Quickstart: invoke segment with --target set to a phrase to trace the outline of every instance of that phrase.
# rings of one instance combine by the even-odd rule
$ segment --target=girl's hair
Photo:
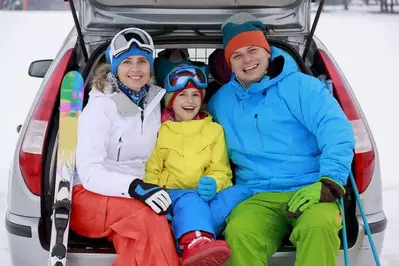
[[[203,102],[201,105],[200,109],[198,113],[199,114],[201,118],[207,117],[208,115],[208,113],[206,107],[207,104]]]

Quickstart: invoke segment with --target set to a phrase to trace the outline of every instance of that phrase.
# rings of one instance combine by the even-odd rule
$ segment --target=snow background
[[[399,197],[399,179],[396,168],[399,148],[399,109],[398,105],[399,91],[399,14],[380,14],[376,12],[367,12],[363,7],[348,11],[333,9],[322,14],[316,34],[328,48],[339,64],[356,94],[370,125],[378,146],[383,179],[384,210],[388,218],[388,224],[381,263],[385,266],[399,266],[399,256],[396,249],[399,235],[399,212],[395,210],[395,204]],[[17,125],[22,124],[42,80],[28,76],[28,68],[31,61],[42,59],[53,59],[73,24],[70,13],[62,11],[50,12],[15,12],[0,11],[0,85],[3,99],[0,104],[0,113],[4,116],[0,131],[0,221],[5,216],[7,201],[8,171],[18,135],[16,131]],[[3,223],[0,227],[0,266],[10,266],[6,232]]]

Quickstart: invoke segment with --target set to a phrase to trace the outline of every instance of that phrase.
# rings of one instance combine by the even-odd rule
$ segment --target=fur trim
[[[111,73],[111,68],[110,64],[102,64],[96,68],[94,72],[92,83],[93,87],[95,88],[102,93],[106,94],[110,94],[117,91],[117,87],[116,89],[108,80],[107,76],[110,71]]]
[[[107,63],[98,66],[94,71],[92,82],[92,86],[96,89],[102,93],[106,94],[110,94],[118,91],[118,90],[114,85],[110,83],[107,77],[108,73],[112,72],[111,71],[111,65]],[[151,76],[149,81],[148,84],[151,85],[155,83],[155,79],[153,73],[151,73]]]

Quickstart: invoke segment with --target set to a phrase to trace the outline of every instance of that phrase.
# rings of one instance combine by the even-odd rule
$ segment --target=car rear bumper
[[[5,226],[8,233],[8,241],[12,265],[30,265],[34,266],[45,265],[48,257],[48,251],[43,248],[40,242],[38,229],[39,227],[39,218],[25,217],[14,215],[7,212],[5,220]],[[363,265],[375,265],[373,255],[371,251],[370,245],[363,226],[360,226],[359,230],[358,238],[355,245],[349,251],[350,265],[358,266]],[[115,254],[75,253],[68,253],[68,265],[73,266],[77,265],[98,266],[110,266],[115,257]],[[367,216],[369,225],[378,254],[380,254],[385,234],[385,230],[387,226],[387,220],[383,212]],[[295,251],[288,251],[286,252],[279,252],[269,259],[269,265],[273,266],[286,265],[294,265],[295,257]],[[343,254],[342,249],[338,258],[338,266],[344,265]],[[360,225],[363,224],[361,218],[358,218]]]
[[[384,219],[376,222],[370,223],[369,224],[370,230],[372,235],[373,234],[377,234],[385,231],[387,227],[387,218],[385,217]]]
[[[48,253],[42,246],[40,242],[38,229],[39,227],[39,218],[18,216],[7,212],[5,219],[5,227],[7,231],[9,250],[12,265],[46,265]]]
[[[9,252],[11,259],[11,265],[17,266],[22,265],[40,266],[47,265],[48,255],[49,255],[48,251],[44,249],[40,241],[38,227],[39,229],[39,218],[25,217],[12,214],[7,212],[5,219],[5,226],[7,231],[7,235],[9,248]],[[68,253],[68,266],[76,266],[80,265],[93,266],[110,266],[115,258],[115,254],[78,253]]]
[[[356,245],[349,249],[348,256],[349,254],[349,265],[354,266],[375,266],[376,264],[367,238],[363,235],[362,239]],[[296,255],[294,251],[290,252],[280,252],[276,253],[273,257],[268,260],[270,266],[278,266],[295,265],[295,257]],[[385,231],[373,234],[373,240],[375,244],[376,248],[378,254],[381,254],[382,246],[385,236]],[[338,255],[337,260],[337,266],[345,266],[344,257],[344,252],[345,251],[341,250]]]
[[[7,231],[9,234],[27,238],[32,238],[32,227],[28,225],[16,224],[18,223],[11,222],[7,217],[10,215],[7,215],[5,220],[5,227]],[[385,216],[383,219],[378,221],[369,223],[369,227],[371,232],[371,234],[377,234],[382,232],[386,230],[387,224],[387,219]]]

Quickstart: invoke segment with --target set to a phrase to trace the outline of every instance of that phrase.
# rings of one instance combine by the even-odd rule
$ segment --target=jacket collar
[[[176,134],[187,135],[191,135],[201,131],[203,127],[207,124],[212,122],[212,117],[213,116],[209,115],[208,116],[202,119],[198,120],[192,120],[188,121],[176,122],[169,120],[165,121],[162,125],[168,127],[172,132]]]
[[[125,94],[120,91],[114,94],[110,97],[116,105],[118,110],[123,117],[129,116],[133,116],[139,113],[144,109],[144,116],[146,116],[153,111],[153,110],[160,102],[165,93],[165,90],[155,85],[151,85],[146,96],[144,97],[143,102],[143,109],[138,106],[131,101]]]

